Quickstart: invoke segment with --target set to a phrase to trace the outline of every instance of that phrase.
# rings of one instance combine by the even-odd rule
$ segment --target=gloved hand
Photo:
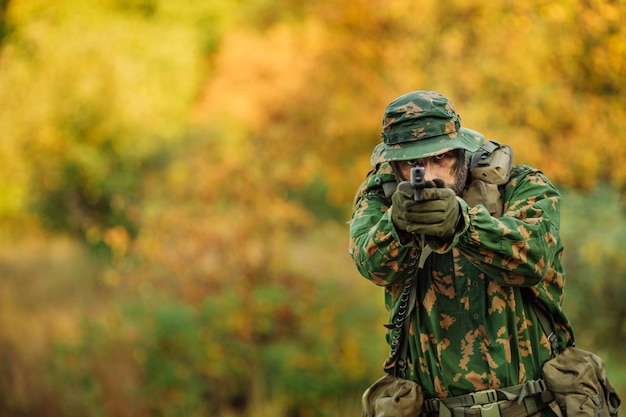
[[[427,183],[427,187],[421,190],[421,198],[418,202],[413,200],[414,191],[409,182],[404,181],[399,183],[396,191],[392,196],[392,209],[391,218],[395,225],[400,229],[413,234],[422,234],[439,238],[446,238],[453,235],[459,214],[459,204],[453,190],[446,187],[445,182],[439,178]]]

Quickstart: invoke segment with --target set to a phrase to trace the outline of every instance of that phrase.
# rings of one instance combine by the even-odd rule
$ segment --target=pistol
[[[421,197],[421,190],[425,188],[425,183],[424,174],[425,170],[424,167],[417,166],[410,169],[410,183],[414,191],[414,201],[419,201]]]

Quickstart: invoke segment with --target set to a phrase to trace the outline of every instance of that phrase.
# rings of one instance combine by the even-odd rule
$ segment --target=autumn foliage
[[[0,415],[212,416],[331,416],[358,412],[360,391],[379,373],[384,357],[382,294],[358,277],[347,256],[347,222],[354,191],[369,168],[369,153],[379,139],[381,114],[387,102],[412,89],[433,89],[452,99],[465,125],[513,146],[516,162],[536,165],[572,196],[573,206],[564,214],[563,229],[571,254],[572,314],[581,321],[580,340],[603,348],[611,363],[622,364],[626,311],[622,304],[626,266],[618,249],[623,242],[626,164],[626,4],[625,0],[497,1],[460,0],[238,1],[181,2],[174,0],[0,1],[0,250]],[[590,308],[607,309],[600,326],[585,320],[584,294],[594,294]],[[579,221],[579,217],[615,223],[600,234],[596,223]],[[609,338],[617,347],[602,345]]]

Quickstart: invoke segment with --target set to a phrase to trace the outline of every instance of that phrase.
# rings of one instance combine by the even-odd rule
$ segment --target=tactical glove
[[[414,190],[409,182],[405,181],[399,183],[396,190],[392,195],[391,200],[392,200],[391,217],[392,221],[399,230],[406,232],[408,227],[411,226],[411,222],[406,217],[410,212],[410,210],[415,210],[414,206],[418,204],[418,202],[414,201]]]
[[[397,227],[410,233],[435,237],[442,239],[453,236],[460,211],[458,202],[454,191],[446,186],[442,180],[436,179],[421,191],[421,197],[419,201],[413,201],[413,189],[408,182],[401,182],[392,197],[392,220]]]

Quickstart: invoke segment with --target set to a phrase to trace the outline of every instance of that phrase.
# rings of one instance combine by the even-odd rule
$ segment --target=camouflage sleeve
[[[471,208],[461,201],[465,227],[455,238],[456,247],[480,269],[501,284],[515,286],[535,286],[545,277],[555,273],[553,269],[555,265],[560,265],[560,256],[563,249],[559,234],[561,196],[556,189],[540,171],[524,166],[516,166],[504,191],[504,215],[499,218],[491,217],[487,210],[481,205]]]
[[[390,211],[390,201],[385,197],[381,184],[386,181],[396,180],[388,175],[374,173],[367,178],[357,193],[350,225],[350,247],[349,252],[358,270],[364,277],[381,286],[402,283],[413,273],[420,251],[414,238],[409,236],[401,236],[391,220]]]

